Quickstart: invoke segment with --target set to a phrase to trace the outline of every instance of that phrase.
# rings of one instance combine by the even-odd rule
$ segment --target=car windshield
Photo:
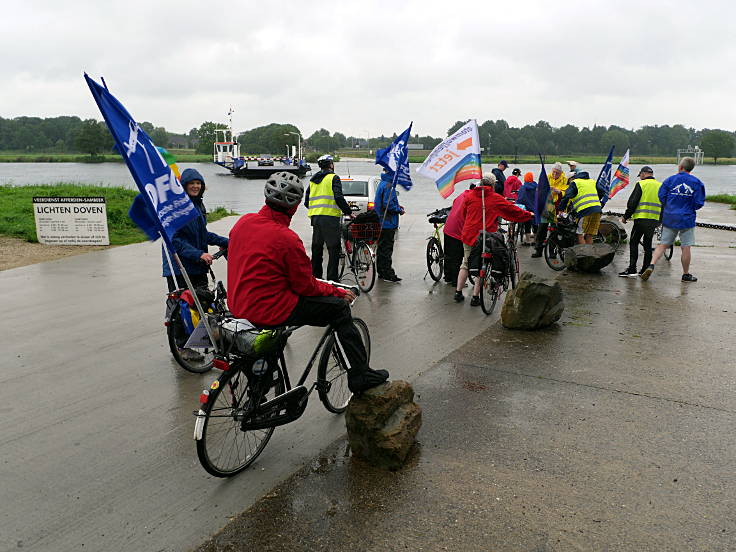
[[[355,196],[368,197],[368,181],[345,180],[341,180],[342,184],[343,192],[344,196]]]

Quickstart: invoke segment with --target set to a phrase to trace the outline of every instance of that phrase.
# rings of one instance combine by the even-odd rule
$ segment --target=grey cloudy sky
[[[555,126],[571,123],[581,126],[617,124],[634,129],[646,124],[682,124],[699,128],[736,128],[733,94],[736,89],[734,22],[736,3],[729,1],[518,1],[512,2],[445,0],[352,2],[281,0],[275,2],[99,1],[4,1],[0,25],[0,117],[26,115],[100,117],[81,76],[85,70],[95,79],[104,76],[110,89],[139,121],[148,120],[175,132],[185,132],[206,120],[224,121],[229,105],[235,106],[234,127],[238,131],[273,122],[294,122],[306,136],[319,127],[363,137],[402,131],[413,119],[415,132],[440,136],[458,119],[504,119],[516,127],[543,119]]]

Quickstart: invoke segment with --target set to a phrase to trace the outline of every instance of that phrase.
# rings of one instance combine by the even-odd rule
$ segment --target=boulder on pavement
[[[501,321],[503,326],[510,329],[535,330],[549,326],[559,320],[564,310],[563,295],[561,285],[555,280],[541,277],[525,271],[521,276],[516,288],[507,293],[501,312]]]
[[[607,244],[600,243],[598,244],[592,244],[576,245],[565,250],[565,265],[568,269],[581,272],[592,273],[597,272],[608,265],[613,261],[615,254],[614,248]]]
[[[346,425],[350,447],[354,455],[377,467],[393,470],[400,468],[404,463],[414,443],[422,422],[422,414],[421,407],[413,402],[414,393],[410,383],[403,381],[389,381],[366,391],[359,396],[354,396],[349,402],[346,413]]]

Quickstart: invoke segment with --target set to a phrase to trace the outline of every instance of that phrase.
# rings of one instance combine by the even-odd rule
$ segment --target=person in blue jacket
[[[382,280],[395,283],[401,282],[401,278],[397,276],[392,266],[392,258],[395,236],[398,226],[399,216],[404,214],[404,209],[398,203],[398,195],[392,184],[393,174],[385,170],[381,176],[381,180],[375,194],[374,209],[380,220],[382,225],[377,247],[377,256],[376,260],[378,276]]]
[[[681,261],[683,272],[681,279],[684,282],[696,282],[697,278],[689,272],[691,257],[691,246],[695,245],[696,211],[705,205],[705,188],[703,183],[696,177],[690,174],[695,166],[695,160],[690,157],[684,157],[680,162],[678,167],[679,173],[664,180],[658,191],[658,196],[662,206],[662,234],[661,239],[653,255],[651,263],[639,276],[644,280],[648,280],[652,273],[658,260],[679,235],[681,246]]]
[[[532,172],[527,172],[524,176],[524,182],[522,186],[518,191],[517,204],[523,205],[526,210],[534,212],[535,208],[537,184],[534,180],[534,176]],[[537,229],[532,219],[529,221],[521,224],[523,238],[521,244],[527,246],[531,246],[534,242],[532,232],[536,233]]]
[[[182,172],[180,182],[199,212],[199,216],[191,221],[176,232],[173,237],[173,246],[190,278],[194,287],[208,287],[207,277],[209,266],[213,261],[213,257],[208,251],[208,245],[218,246],[222,249],[227,248],[229,239],[207,230],[206,211],[202,198],[205,191],[205,182],[203,177],[197,170],[189,168]],[[186,287],[186,283],[175,260],[171,257],[174,272],[173,276],[165,252],[162,248],[163,275],[167,280],[168,288],[170,292],[178,288]]]

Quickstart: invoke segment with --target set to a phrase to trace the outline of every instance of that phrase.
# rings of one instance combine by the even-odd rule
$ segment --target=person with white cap
[[[578,165],[576,161],[572,160],[569,160],[565,163],[569,166],[570,172],[567,178],[571,178],[578,174],[579,170],[577,166]]]

